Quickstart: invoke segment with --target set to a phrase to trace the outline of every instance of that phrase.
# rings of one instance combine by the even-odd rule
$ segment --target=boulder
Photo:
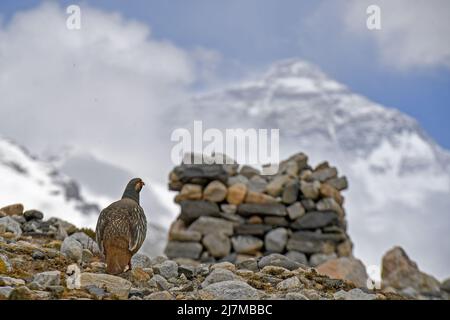
[[[395,247],[390,250],[383,256],[382,263],[382,285],[384,288],[391,287],[400,290],[408,288],[411,288],[420,293],[434,295],[440,293],[440,282],[433,277],[420,271],[416,263],[410,259],[404,250],[400,247]]]
[[[289,251],[286,253],[286,257],[293,261],[297,262],[303,265],[308,265],[308,260],[305,254],[297,251]]]
[[[253,236],[236,236],[231,239],[234,251],[238,253],[249,254],[255,254],[261,250],[264,244],[262,240]]]
[[[177,220],[172,223],[172,224],[169,230],[169,240],[174,241],[176,241],[197,242],[201,240],[202,235],[200,232],[188,230],[186,229],[185,224],[183,220]]]
[[[200,185],[192,184],[185,184],[181,189],[180,193],[175,197],[175,202],[179,203],[180,202],[184,200],[198,200],[202,199],[202,188]]]
[[[300,230],[311,229],[316,229],[323,228],[327,226],[334,225],[338,224],[338,218],[337,214],[333,211],[319,211],[315,212],[310,212],[304,215],[297,219],[291,224],[291,228]]]
[[[311,182],[301,181],[300,185],[300,189],[303,195],[306,199],[317,200],[320,194],[320,182],[316,181]]]
[[[268,194],[274,197],[277,197],[281,195],[283,191],[284,184],[291,178],[287,175],[279,175],[281,176],[277,176],[267,184],[265,191]]]
[[[56,270],[54,271],[48,271],[35,274],[32,281],[38,284],[44,288],[51,286],[60,286],[60,282],[61,272]]]
[[[24,218],[28,221],[35,220],[42,220],[44,216],[43,213],[37,210],[28,210],[23,213]]]
[[[10,216],[6,216],[2,218],[0,218],[0,226],[4,226],[2,227],[8,232],[12,232],[14,236],[15,239],[19,238],[22,234],[22,230],[20,224],[11,217]]]
[[[152,267],[155,274],[158,274],[162,276],[167,279],[173,278],[178,276],[178,264],[174,261],[171,260],[167,260],[159,264],[157,264]]]
[[[205,279],[201,284],[202,288],[205,288],[210,285],[216,283],[224,281],[239,280],[239,278],[232,272],[228,270],[224,269],[214,269]]]
[[[120,299],[127,299],[132,285],[131,282],[120,277],[106,274],[89,273],[85,272],[80,274],[80,279],[81,287],[84,288],[91,286],[95,286],[99,288],[104,288],[108,292],[116,296]]]
[[[18,215],[22,215],[24,211],[24,207],[23,205],[19,203],[20,204],[14,204],[6,206],[2,208],[0,208],[0,211],[7,215],[8,216]]]
[[[247,165],[243,165],[239,172],[241,176],[242,175],[246,177],[246,178],[250,179],[254,176],[256,176],[260,175],[260,171],[257,169]]]
[[[288,270],[293,270],[297,269],[301,267],[301,264],[290,259],[284,255],[276,253],[273,254],[270,254],[266,256],[261,257],[258,262],[258,266],[261,270],[262,269],[267,266],[271,266],[280,267],[284,268]]]
[[[219,218],[210,217],[206,216],[202,216],[195,221],[189,226],[188,231],[195,231],[200,233],[204,235],[211,233],[221,233],[225,235],[231,236],[233,233],[233,224],[229,221]]]
[[[281,204],[251,204],[245,203],[239,205],[237,210],[238,214],[242,215],[243,216],[262,215],[285,216],[286,216],[286,207]]]
[[[367,285],[368,276],[364,264],[360,260],[353,258],[341,257],[341,258],[329,260],[317,267],[317,272],[321,274],[326,275],[333,279],[338,279],[345,280],[351,282],[358,287],[366,287]]]
[[[296,202],[286,208],[288,216],[291,220],[295,220],[299,218],[305,214],[305,209],[300,202]]]
[[[247,191],[247,187],[245,184],[241,183],[237,183],[228,188],[227,201],[229,204],[236,205],[243,203],[246,196]]]
[[[270,252],[282,253],[284,251],[288,238],[288,233],[287,229],[283,228],[277,228],[267,233],[265,236],[264,245],[265,243],[265,249]]]
[[[269,195],[262,193],[252,191],[248,191],[244,201],[246,203],[254,204],[258,204],[277,203],[276,199]]]
[[[188,200],[180,201],[181,209],[181,213],[179,218],[188,224],[189,224],[198,218],[202,216],[218,216],[220,211],[219,207],[216,203],[208,201],[201,200],[201,201]]]
[[[211,182],[210,182],[206,187],[203,193],[203,199],[206,200],[214,202],[221,202],[226,198],[227,194],[227,187],[221,182],[216,180]]]
[[[236,280],[231,280],[229,281],[223,281],[212,284],[203,289],[204,293],[206,294],[206,298],[212,297],[210,298],[217,300],[255,300],[259,298],[260,294],[257,290],[246,283],[242,281]]]
[[[299,192],[299,184],[297,180],[290,180],[288,181],[287,181],[284,187],[282,194],[282,202],[289,205],[294,203],[297,200]]]
[[[229,237],[222,233],[219,232],[215,233],[210,233],[205,236],[202,241],[203,244],[210,254],[212,256],[216,258],[221,258],[226,256],[230,253],[231,245]]]
[[[248,190],[253,192],[260,193],[264,192],[266,189],[268,183],[265,179],[260,176],[256,176],[256,175],[249,179],[248,186]]]

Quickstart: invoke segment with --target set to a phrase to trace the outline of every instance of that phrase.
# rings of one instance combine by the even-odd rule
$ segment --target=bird
[[[96,227],[96,240],[102,254],[104,255],[106,264],[106,272],[109,274],[119,274],[131,270],[131,258],[140,248],[145,240],[147,229],[147,220],[143,209],[140,205],[140,191],[145,184],[141,178],[134,178],[129,181],[124,191],[121,199],[111,204],[100,212]]]

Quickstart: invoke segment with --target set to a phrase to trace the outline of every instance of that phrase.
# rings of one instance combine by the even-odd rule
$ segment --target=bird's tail
[[[128,248],[128,244],[126,241],[117,239],[113,241],[111,240],[106,240],[104,243],[105,252],[107,268],[106,266],[106,272],[110,274],[119,274],[125,271],[126,266],[129,265],[131,258],[131,253]]]

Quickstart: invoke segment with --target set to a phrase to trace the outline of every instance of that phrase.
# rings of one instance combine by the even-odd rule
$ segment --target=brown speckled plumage
[[[127,266],[131,268],[130,262],[132,257],[140,248],[144,241],[146,236],[147,224],[145,213],[139,203],[139,192],[144,184],[141,179],[135,178],[129,182],[124,192],[122,199],[111,204],[101,212],[97,222],[96,233],[96,239],[100,249],[105,257],[107,268],[107,272],[111,274],[116,274],[124,272]]]

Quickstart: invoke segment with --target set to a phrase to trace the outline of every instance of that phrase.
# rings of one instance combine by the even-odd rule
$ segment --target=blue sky
[[[250,0],[233,0],[223,1],[195,0],[183,1],[113,0],[93,1],[61,1],[63,5],[78,3],[82,6],[86,4],[109,11],[116,11],[128,18],[135,19],[150,26],[153,37],[171,42],[179,47],[191,50],[200,47],[216,51],[222,56],[218,72],[231,79],[256,70],[262,70],[275,61],[292,57],[300,57],[319,65],[325,72],[351,88],[375,101],[387,106],[393,107],[413,116],[437,142],[450,150],[450,89],[449,61],[436,58],[433,63],[420,61],[420,54],[427,55],[440,54],[449,47],[448,34],[442,33],[437,48],[426,48],[414,56],[413,62],[401,67],[403,49],[395,47],[395,41],[402,45],[403,40],[385,36],[391,31],[389,22],[381,31],[352,30],[343,22],[343,16],[348,17],[350,9],[339,0],[329,1],[268,0],[264,1]],[[34,7],[42,1],[33,0],[23,1],[6,0],[0,2],[0,11],[5,23],[18,11]],[[431,12],[439,12],[437,19],[450,20],[450,11],[439,7],[442,1],[428,1]],[[419,34],[415,40],[414,29],[409,32],[407,28],[399,29],[406,34],[397,36],[411,39],[412,43],[427,43],[428,34]],[[382,20],[394,21],[395,16],[402,13],[401,6],[384,8],[382,7]],[[435,29],[429,29],[435,35],[449,25],[443,22]],[[360,10],[360,22],[362,26],[365,22],[366,14]],[[384,52],[397,51],[397,57]],[[419,16],[424,10],[418,7],[416,11]],[[414,2],[408,9],[414,13]]]

